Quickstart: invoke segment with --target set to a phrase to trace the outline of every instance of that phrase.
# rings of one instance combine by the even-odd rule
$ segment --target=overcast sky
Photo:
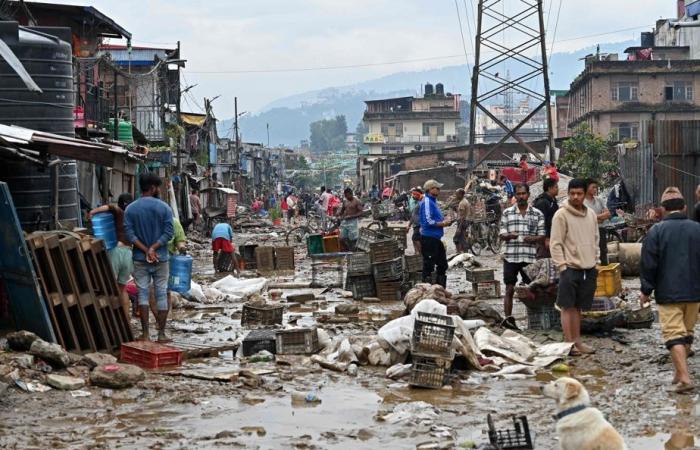
[[[183,57],[188,60],[185,72],[186,84],[199,84],[192,92],[200,106],[204,97],[222,96],[213,104],[218,118],[232,117],[234,96],[239,97],[239,111],[257,111],[275,99],[317,88],[350,84],[405,70],[419,70],[464,63],[464,55],[454,0],[118,0],[92,0],[87,2],[112,18],[133,34],[133,45],[173,46],[180,39]],[[602,42],[615,42],[638,38],[640,32],[651,28],[657,18],[674,16],[676,0],[544,0],[545,13],[551,9],[548,31],[548,43],[553,40],[557,9],[562,2],[553,51],[570,51]],[[471,8],[478,0],[458,0],[465,38],[470,39],[463,5]],[[373,64],[367,67],[289,72],[283,70]],[[194,101],[188,98],[182,109],[197,109]],[[224,73],[247,70],[256,71],[281,70],[277,72]],[[469,19],[473,38],[474,18],[470,10]],[[576,38],[615,31],[615,33],[572,40]],[[57,1],[61,3],[79,4],[79,0]],[[408,60],[413,62],[395,64],[383,64]],[[556,59],[551,63],[556,70]]]

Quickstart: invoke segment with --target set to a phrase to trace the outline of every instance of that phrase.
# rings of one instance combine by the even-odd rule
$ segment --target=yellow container
[[[597,283],[595,294],[595,297],[610,297],[619,295],[622,289],[621,279],[622,277],[621,268],[619,263],[615,263],[604,266],[598,266]]]
[[[323,247],[324,253],[335,253],[341,251],[339,239],[339,235],[333,235],[331,236],[327,236],[323,237]]]

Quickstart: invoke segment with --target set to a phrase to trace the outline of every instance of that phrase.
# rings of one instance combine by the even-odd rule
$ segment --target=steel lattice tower
[[[547,55],[542,0],[479,0],[478,5],[476,40],[471,90],[469,152],[469,169],[472,170],[512,136],[528,153],[538,154],[517,134],[518,130],[542,109],[546,107],[547,130],[550,158],[554,157],[554,145],[551,110],[549,106],[550,93],[547,60]],[[507,124],[496,117],[485,107],[485,102],[498,96],[511,94],[516,91],[535,100],[537,106],[522,120],[513,124]],[[478,108],[505,131],[505,135],[475,164],[474,157],[474,149],[476,141],[476,118]],[[511,76],[500,76],[499,71],[501,65],[507,66]],[[488,87],[479,92],[480,80],[488,81]],[[483,58],[488,51],[492,56]],[[531,87],[533,83],[540,85],[536,88]]]

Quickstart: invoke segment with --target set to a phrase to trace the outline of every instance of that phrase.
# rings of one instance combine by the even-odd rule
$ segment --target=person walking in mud
[[[413,244],[414,254],[421,255],[421,245],[420,222],[420,204],[424,196],[423,191],[420,187],[414,187],[411,192],[411,198],[409,202],[410,214],[410,219],[407,228],[407,233],[411,233],[412,230],[411,240]]]
[[[428,180],[424,185],[424,190],[426,194],[419,207],[420,226],[421,238],[421,253],[423,257],[423,262],[422,281],[428,283],[432,283],[432,274],[435,269],[436,273],[435,283],[440,285],[446,287],[447,278],[446,273],[448,267],[445,246],[441,240],[444,234],[444,228],[451,225],[451,221],[444,219],[439,206],[437,203],[437,198],[443,185],[435,180]]]
[[[572,179],[568,186],[568,200],[564,202],[553,216],[550,243],[551,258],[559,272],[559,283],[556,303],[561,308],[561,320],[564,340],[574,344],[571,352],[571,356],[579,356],[583,353],[594,353],[594,349],[583,343],[581,339],[581,309],[590,309],[596,288],[597,274],[596,265],[599,261],[598,230],[598,220],[595,212],[584,205],[587,183],[581,179]]]
[[[503,325],[514,329],[518,329],[512,314],[515,287],[519,273],[523,282],[527,284],[531,281],[523,269],[536,260],[537,245],[544,241],[545,234],[544,217],[541,211],[529,205],[528,201],[530,193],[528,184],[520,184],[515,187],[516,204],[506,209],[502,214],[500,226],[500,238],[506,242],[503,263],[503,280],[506,287],[503,306],[505,318]]]
[[[471,215],[471,206],[465,195],[465,190],[461,188],[455,192],[455,209],[457,217],[456,229],[453,240],[458,253],[463,253],[468,251],[469,247],[467,240],[467,232],[469,225],[469,218]]]
[[[359,199],[353,195],[353,190],[349,187],[344,190],[344,199],[341,209],[338,214],[341,220],[340,227],[340,240],[343,247],[349,251],[354,251],[356,243],[359,238],[359,219],[362,215],[363,211],[363,206]]]
[[[168,342],[165,330],[168,313],[167,289],[169,273],[169,257],[167,245],[174,235],[172,211],[170,207],[159,198],[162,181],[157,175],[151,172],[140,174],[139,182],[142,197],[129,205],[125,213],[125,229],[128,239],[133,245],[134,277],[138,290],[138,301],[142,331],[141,340],[150,340],[149,329],[149,289],[152,282],[154,287],[157,309],[158,342]]]
[[[700,224],[687,217],[685,199],[677,187],[667,187],[660,200],[664,216],[662,221],[651,227],[642,244],[640,275],[641,281],[640,305],[648,308],[650,296],[654,293],[664,342],[670,353],[674,369],[673,392],[682,393],[691,391],[695,388],[690,377],[687,360],[693,353],[691,348],[694,338],[694,329],[697,321],[700,303]]]
[[[119,287],[119,294],[123,311],[128,317],[131,303],[126,288],[132,275],[134,266],[133,262],[132,245],[126,234],[124,224],[124,212],[129,204],[133,201],[133,196],[129,193],[122,193],[119,197],[116,205],[112,204],[104,205],[91,210],[88,215],[89,220],[98,213],[108,212],[112,214],[114,219],[117,236],[117,246],[111,249],[107,253]]]

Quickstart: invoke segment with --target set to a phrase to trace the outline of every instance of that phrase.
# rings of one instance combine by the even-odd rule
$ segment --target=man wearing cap
[[[432,272],[436,269],[436,284],[446,287],[447,278],[446,273],[448,267],[445,248],[441,240],[444,234],[444,228],[450,225],[450,221],[443,218],[441,210],[437,203],[437,198],[443,184],[439,183],[435,180],[428,180],[424,185],[424,190],[426,194],[420,205],[419,215],[420,219],[421,245],[421,250],[423,257],[423,267],[422,278],[424,282],[432,283]]]
[[[409,200],[410,221],[407,227],[407,234],[413,230],[411,238],[413,245],[415,254],[420,256],[421,252],[420,216],[420,204],[424,197],[422,188],[418,187],[414,187],[411,192],[411,196]]]
[[[675,372],[672,391],[678,393],[691,392],[694,387],[689,374],[687,359],[692,353],[693,331],[697,320],[700,303],[700,236],[700,224],[687,218],[685,200],[677,187],[668,187],[661,197],[664,219],[650,229],[642,244],[640,275],[641,281],[640,303],[642,307],[648,306],[650,294],[655,293],[662,334],[666,346],[670,353]]]

